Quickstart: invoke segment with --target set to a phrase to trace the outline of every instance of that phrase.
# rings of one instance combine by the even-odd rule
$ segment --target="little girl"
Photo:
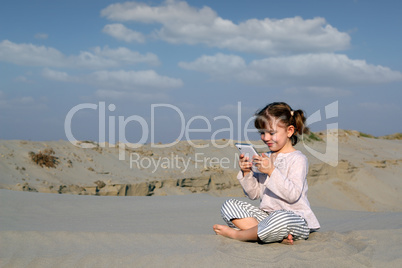
[[[221,213],[224,220],[229,226],[214,224],[213,229],[217,234],[243,241],[258,241],[263,243],[278,242],[293,244],[293,240],[308,239],[310,232],[320,229],[319,222],[311,209],[307,196],[308,187],[306,178],[308,170],[308,161],[304,154],[293,147],[298,141],[297,134],[308,133],[308,129],[305,125],[305,118],[302,110],[293,111],[288,104],[281,102],[276,102],[268,105],[256,114],[255,126],[260,132],[262,141],[269,147],[270,151],[266,154],[253,157],[252,162],[242,154],[239,161],[240,171],[237,177],[248,197],[253,200],[260,198],[259,208],[245,202],[233,199],[227,200],[221,208]],[[253,163],[261,173],[255,173],[251,170]]]

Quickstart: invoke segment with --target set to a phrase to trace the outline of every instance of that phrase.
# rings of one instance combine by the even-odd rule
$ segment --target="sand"
[[[110,267],[114,266],[125,267],[149,266],[154,267],[216,267],[243,266],[264,267],[268,264],[274,267],[398,267],[402,264],[401,250],[402,228],[402,212],[371,212],[334,210],[322,207],[313,207],[323,228],[305,241],[297,241],[294,246],[275,244],[262,245],[255,243],[240,242],[215,235],[212,229],[213,223],[222,223],[218,209],[225,198],[201,194],[154,197],[99,197],[16,192],[0,189],[1,207],[1,247],[0,256],[3,267]]]
[[[398,140],[375,139],[363,137],[357,133],[342,131],[339,137],[339,165],[335,167],[324,164],[307,153],[302,146],[298,147],[308,155],[310,163],[309,178],[309,199],[322,227],[319,232],[313,233],[307,241],[296,241],[294,246],[241,242],[215,235],[212,229],[213,224],[223,224],[219,211],[221,204],[230,196],[247,201],[233,177],[238,167],[220,169],[217,165],[192,164],[184,174],[180,169],[159,168],[154,174],[148,169],[131,169],[127,166],[129,160],[119,160],[115,148],[81,149],[64,141],[50,142],[0,141],[0,267],[208,267],[402,267],[402,223],[401,180],[402,142]],[[141,149],[143,154],[152,157],[174,153],[179,156],[194,157],[200,150],[181,143],[173,148],[156,150],[146,147]],[[39,167],[27,156],[30,151],[36,152],[52,147],[60,163],[54,168]],[[204,155],[222,157],[236,151],[231,146],[222,149],[210,148],[203,149]],[[307,145],[320,151],[325,149],[325,142],[312,142]],[[127,157],[133,151],[126,150]]]

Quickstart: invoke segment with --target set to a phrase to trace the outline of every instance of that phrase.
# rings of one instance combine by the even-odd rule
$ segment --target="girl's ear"
[[[287,135],[289,139],[292,135],[293,135],[295,131],[295,127],[293,125],[289,125],[291,126],[288,126],[287,131]]]

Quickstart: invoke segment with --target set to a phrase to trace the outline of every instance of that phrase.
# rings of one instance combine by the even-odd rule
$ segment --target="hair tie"
[[[292,111],[294,110],[290,111],[291,116],[294,116],[294,111]]]

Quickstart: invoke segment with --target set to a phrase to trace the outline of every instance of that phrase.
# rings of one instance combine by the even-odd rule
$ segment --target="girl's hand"
[[[246,156],[243,154],[241,154],[239,158],[239,164],[240,168],[243,173],[243,176],[245,176],[253,170],[251,170],[252,166],[252,162],[250,162],[248,157],[244,157]]]
[[[270,176],[274,170],[275,168],[274,164],[274,160],[272,156],[272,153],[270,157],[265,154],[260,155],[262,156],[254,156],[253,158],[253,162],[260,172],[263,173],[267,174]]]

